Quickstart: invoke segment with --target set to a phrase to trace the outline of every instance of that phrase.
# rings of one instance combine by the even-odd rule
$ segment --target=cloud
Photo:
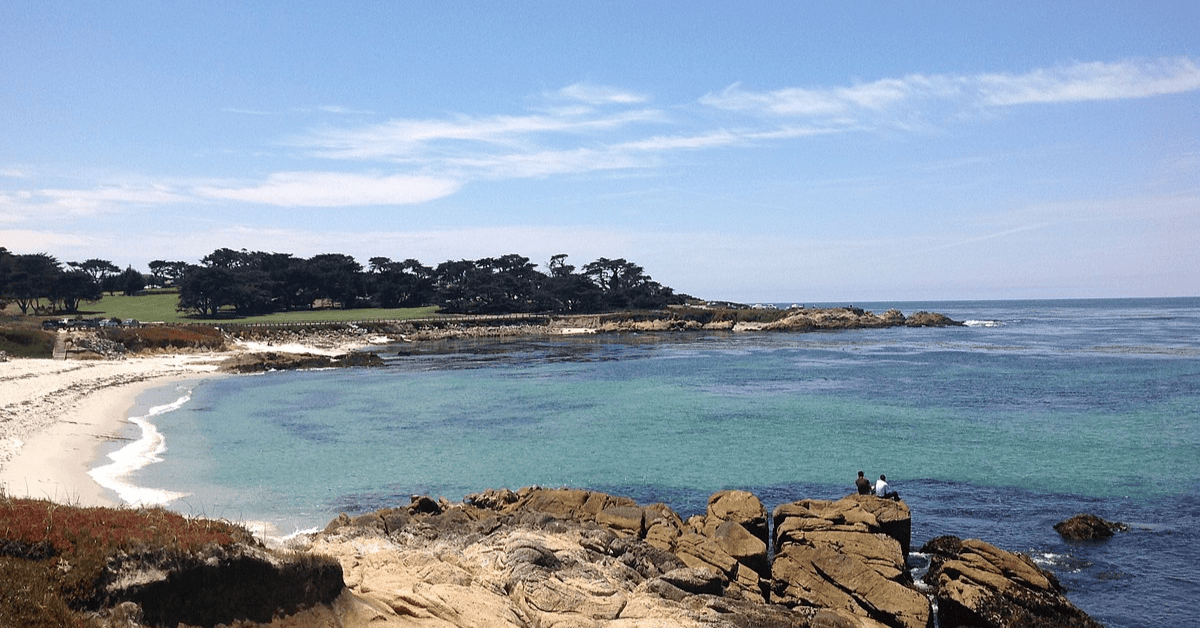
[[[1039,103],[1059,103],[1142,98],[1200,90],[1200,68],[1191,58],[1179,57],[1145,61],[1079,63],[1018,74],[991,73],[974,75],[928,75],[914,74],[843,87],[813,88],[792,87],[763,92],[749,91],[736,83],[719,92],[707,94],[700,99],[701,104],[718,109],[782,117],[820,117],[849,116],[865,117],[931,102],[956,104],[966,109],[983,106],[1000,107]]]
[[[488,147],[516,149],[536,145],[537,138],[559,135],[579,135],[612,130],[633,124],[663,120],[661,114],[653,110],[640,109],[603,115],[570,114],[564,115],[533,114],[529,115],[461,116],[448,119],[396,119],[384,123],[356,128],[326,128],[315,131],[293,142],[297,146],[311,150],[316,157],[357,160],[377,159],[405,160],[432,150],[444,154],[458,150],[477,151]]]
[[[376,205],[393,205],[421,203],[453,194],[461,187],[458,182],[448,178],[414,175],[396,175],[384,176],[331,172],[279,172],[271,175],[266,182],[248,187],[198,187],[193,191],[202,197],[290,207],[330,207]]]
[[[0,167],[0,177],[23,179],[32,177],[32,172],[27,169],[19,167]]]
[[[553,95],[565,99],[579,101],[590,105],[619,104],[625,105],[641,103],[648,100],[645,96],[616,88],[580,82],[563,88]]]
[[[118,185],[100,187],[93,189],[62,189],[56,188],[18,191],[7,194],[0,194],[0,210],[4,211],[2,220],[9,222],[20,222],[60,214],[76,216],[115,212],[131,206],[149,206],[175,203],[189,200],[186,196],[166,186],[152,185],[148,186]]]
[[[71,233],[62,233],[40,230],[26,230],[18,229],[8,230],[0,229],[0,242],[4,242],[6,247],[13,253],[22,254],[31,254],[43,252],[49,252],[59,258],[65,253],[72,254],[76,251],[84,251],[90,246],[95,246],[98,241],[94,238]]]
[[[1083,63],[1057,68],[1036,70],[1022,75],[1000,74],[988,74],[977,77],[970,82],[977,88],[983,102],[990,105],[1007,106],[1026,104],[1131,99],[1189,92],[1200,89],[1200,67],[1189,58],[1181,57],[1150,62]]]

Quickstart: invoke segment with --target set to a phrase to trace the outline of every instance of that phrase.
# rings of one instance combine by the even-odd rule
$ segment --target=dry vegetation
[[[49,501],[0,497],[0,582],[0,626],[44,627],[97,625],[91,612],[103,606],[102,593],[98,587],[109,559],[122,553],[130,554],[152,552],[193,553],[210,544],[226,545],[238,542],[255,543],[252,535],[244,528],[227,522],[186,518],[161,509],[103,508],[82,508],[58,504]]]

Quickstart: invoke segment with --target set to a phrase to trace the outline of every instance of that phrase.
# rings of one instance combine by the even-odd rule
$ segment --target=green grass
[[[80,309],[80,316],[128,319],[134,319],[145,322],[188,323],[204,322],[216,324],[222,322],[258,323],[337,322],[384,320],[401,320],[433,316],[438,307],[403,308],[322,309],[277,313],[259,316],[237,317],[232,314],[216,319],[202,319],[188,312],[177,312],[178,293],[154,293],[141,296],[105,296],[99,301],[83,304]]]

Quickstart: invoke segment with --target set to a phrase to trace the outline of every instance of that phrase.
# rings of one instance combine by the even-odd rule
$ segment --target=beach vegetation
[[[55,335],[42,330],[26,322],[10,319],[0,326],[0,352],[11,357],[36,358],[48,358],[52,356],[55,342]]]
[[[103,601],[98,586],[107,562],[116,555],[161,552],[189,555],[213,544],[256,543],[252,534],[244,527],[225,521],[188,518],[159,508],[83,508],[44,500],[11,498],[0,495],[0,574],[0,626],[88,626],[96,624],[87,612],[97,609]]]

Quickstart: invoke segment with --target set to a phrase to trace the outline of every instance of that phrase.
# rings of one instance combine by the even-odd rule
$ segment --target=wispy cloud
[[[977,89],[982,102],[989,105],[1004,106],[1027,104],[1132,99],[1188,92],[1200,89],[1200,68],[1192,59],[1181,57],[1148,62],[1084,63],[1048,69],[1042,69],[1020,75],[1004,74],[988,74],[977,77],[971,81]]]
[[[384,123],[354,128],[325,127],[293,142],[296,146],[310,150],[314,156],[339,159],[407,159],[417,155],[426,156],[427,152],[449,154],[457,150],[478,150],[489,147],[530,148],[552,136],[572,135],[576,136],[612,130],[639,123],[662,122],[662,113],[652,110],[639,109],[601,115],[553,115],[545,114],[478,116],[460,116],[448,119],[396,119]]]
[[[250,186],[232,187],[209,186],[196,188],[193,192],[202,197],[290,207],[326,207],[410,204],[424,202],[453,194],[460,184],[454,180],[429,176],[399,175],[382,176],[333,172],[280,172],[272,175],[264,182]]]
[[[551,95],[553,97],[577,101],[591,105],[619,104],[624,105],[637,104],[648,101],[647,97],[633,92],[612,87],[580,82],[563,88]]]
[[[157,185],[143,186],[122,185],[118,186],[103,186],[91,189],[63,189],[59,188],[16,191],[8,194],[0,194],[0,214],[6,217],[5,222],[22,222],[48,216],[65,215],[81,216],[112,212],[133,206],[149,206],[176,203],[188,199],[185,195],[169,187]]]
[[[1200,67],[1190,58],[1181,57],[1144,61],[1079,63],[1030,71],[1022,74],[990,73],[971,75],[911,75],[846,86],[819,88],[792,87],[769,91],[752,91],[735,84],[701,98],[699,102],[713,108],[774,116],[822,118],[837,116],[866,117],[930,103],[944,103],[965,108],[1011,106],[1038,103],[1060,103],[1141,98],[1200,90]]]
[[[910,75],[831,87],[798,86],[758,92],[739,84],[706,94],[696,102],[660,107],[648,105],[651,97],[616,87],[581,82],[533,96],[548,109],[531,108],[523,112],[392,119],[372,124],[355,124],[352,116],[374,114],[334,104],[277,112],[229,107],[223,111],[244,115],[330,114],[324,124],[284,141],[296,162],[305,164],[255,180],[102,186],[76,190],[61,188],[0,191],[0,219],[11,224],[48,211],[70,216],[110,211],[131,205],[145,206],[221,200],[289,207],[329,207],[415,204],[453,195],[470,181],[541,177],[656,168],[682,153],[792,141],[820,135],[887,129],[900,132],[983,110],[1028,105],[1145,98],[1200,90],[1200,64],[1186,57],[1152,60],[1076,63],[1018,73]],[[0,177],[15,182],[27,177],[23,168],[0,168]],[[330,168],[319,160],[338,160],[342,167]]]
[[[20,179],[30,178],[33,174],[30,170],[20,167],[15,167],[11,166],[9,167],[0,167],[0,177]]]

